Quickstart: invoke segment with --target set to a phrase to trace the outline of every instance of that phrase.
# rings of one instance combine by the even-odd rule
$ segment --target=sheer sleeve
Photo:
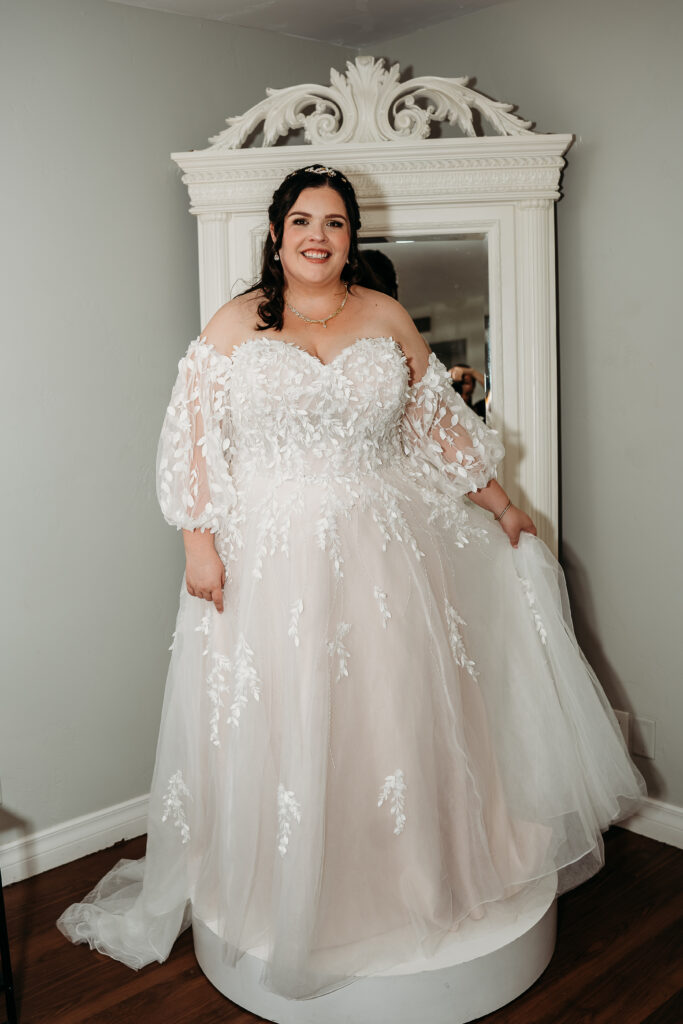
[[[164,420],[157,455],[157,496],[166,521],[180,529],[218,531],[226,523],[235,501],[235,492],[229,470],[230,448],[230,423],[227,382],[231,364],[229,357],[220,354],[211,346],[197,339],[191,343],[185,357],[179,361],[178,374]]]
[[[449,373],[432,351],[424,376],[411,386],[402,424],[402,439],[405,453],[418,464],[421,474],[428,477],[440,476],[448,479],[461,496],[469,492],[481,489],[496,475],[496,468],[504,455],[504,448],[496,431],[489,428],[466,404],[460,395],[454,391]]]

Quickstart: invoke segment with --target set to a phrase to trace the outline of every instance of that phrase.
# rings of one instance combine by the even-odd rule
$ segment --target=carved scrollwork
[[[354,62],[348,61],[346,75],[331,69],[329,86],[302,84],[281,89],[268,88],[266,98],[241,115],[227,118],[228,128],[209,140],[213,151],[241,148],[262,124],[264,147],[272,146],[279,137],[303,128],[306,141],[312,144],[403,141],[407,139],[423,139],[429,137],[432,122],[447,122],[458,127],[465,136],[476,136],[473,111],[477,110],[483,121],[498,135],[530,135],[530,124],[512,113],[512,105],[494,101],[467,87],[468,78],[419,77],[399,83],[400,65],[394,64],[387,70],[384,60],[360,55]]]

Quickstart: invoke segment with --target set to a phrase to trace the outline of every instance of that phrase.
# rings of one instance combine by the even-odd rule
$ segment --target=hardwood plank
[[[480,1024],[679,1024],[683,1021],[683,852],[617,828],[605,835],[607,865],[593,879],[559,899],[558,947],[548,969],[533,987],[508,1006],[481,1019]],[[68,904],[84,895],[120,858],[136,859],[144,854],[144,836],[90,856],[4,889],[21,1024],[215,1024],[261,1024],[261,1019],[232,1004],[211,986],[196,963],[189,929],[177,941],[168,960],[135,972],[84,946],[73,946],[57,931],[54,921]]]

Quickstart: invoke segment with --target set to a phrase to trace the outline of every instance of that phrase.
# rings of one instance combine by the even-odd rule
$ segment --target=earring
[[[280,260],[279,254],[276,250],[273,257],[274,261],[279,262]]]

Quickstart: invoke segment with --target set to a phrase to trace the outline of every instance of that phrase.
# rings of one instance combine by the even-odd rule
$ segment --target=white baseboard
[[[149,795],[147,794],[109,808],[80,817],[0,846],[0,867],[5,885],[22,880],[106,848],[122,840],[127,840],[144,834],[147,829],[147,811]],[[640,811],[631,817],[619,823],[620,827],[683,850],[683,807],[647,798]]]
[[[2,874],[3,885],[14,883],[106,848],[122,840],[131,839],[147,832],[147,811],[149,795],[145,795],[40,831],[0,846],[0,867]]]
[[[683,849],[683,807],[671,804],[652,798],[647,798],[639,811],[629,818],[619,823],[619,827],[629,830],[652,839]]]

